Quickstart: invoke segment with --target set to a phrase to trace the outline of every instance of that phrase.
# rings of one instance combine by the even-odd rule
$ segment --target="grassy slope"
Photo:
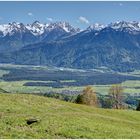
[[[54,99],[42,97],[40,96],[20,94],[0,94],[0,138],[140,138],[140,112],[123,110],[115,110],[99,109],[82,105],[75,104],[71,103],[68,103]],[[25,119],[35,117],[41,120],[39,123],[35,123],[29,126],[27,125]]]
[[[2,93],[6,93],[8,92],[0,88],[0,92]]]

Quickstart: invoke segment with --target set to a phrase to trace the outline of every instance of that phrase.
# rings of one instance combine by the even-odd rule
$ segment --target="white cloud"
[[[51,22],[53,21],[53,19],[49,17],[47,17],[47,20]]]
[[[124,5],[125,4],[120,2],[117,2],[113,3],[113,5],[120,6],[120,7]]]
[[[119,6],[123,6],[123,4],[121,3],[119,3]]]
[[[82,16],[80,16],[78,21],[82,23],[89,24],[89,22],[87,18]]]
[[[33,16],[33,13],[29,12],[28,15],[29,16]]]

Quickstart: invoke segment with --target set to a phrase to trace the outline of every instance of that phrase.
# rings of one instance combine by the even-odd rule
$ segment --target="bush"
[[[100,96],[102,97],[99,97],[100,104],[102,108],[112,108],[112,103],[109,97],[105,96]]]
[[[91,86],[87,86],[83,91],[83,93],[78,95],[76,101],[76,103],[80,104],[84,104],[92,106],[97,106],[97,99],[95,91],[93,90]]]

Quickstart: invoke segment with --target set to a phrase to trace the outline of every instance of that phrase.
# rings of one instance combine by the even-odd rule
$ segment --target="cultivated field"
[[[41,93],[52,92],[50,91],[61,93],[59,92],[66,91],[82,91],[84,87],[88,85],[92,85],[98,93],[104,95],[108,94],[108,91],[111,85],[117,83],[121,83],[124,89],[124,93],[132,95],[139,96],[140,92],[140,71],[131,72],[127,73],[120,73],[104,72],[100,70],[97,71],[89,70],[86,71],[82,70],[55,68],[51,68],[43,66],[39,67],[35,66],[29,66],[11,65],[1,64],[0,67],[0,88],[13,93]],[[76,92],[71,92],[74,93]]]

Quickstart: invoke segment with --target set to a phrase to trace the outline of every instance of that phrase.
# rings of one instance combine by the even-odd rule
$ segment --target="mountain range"
[[[75,28],[66,22],[58,22],[46,24],[43,24],[37,21],[33,22],[35,23],[29,24],[17,23],[15,22],[7,24],[0,25],[0,63],[26,64],[27,65],[43,65],[61,67],[75,68],[86,69],[92,69],[102,67],[106,67],[113,70],[118,71],[132,71],[136,69],[140,69],[140,22],[135,21],[131,22],[122,21],[113,23],[106,25],[97,24],[97,23],[90,26],[84,30],[80,30],[79,28]]]

